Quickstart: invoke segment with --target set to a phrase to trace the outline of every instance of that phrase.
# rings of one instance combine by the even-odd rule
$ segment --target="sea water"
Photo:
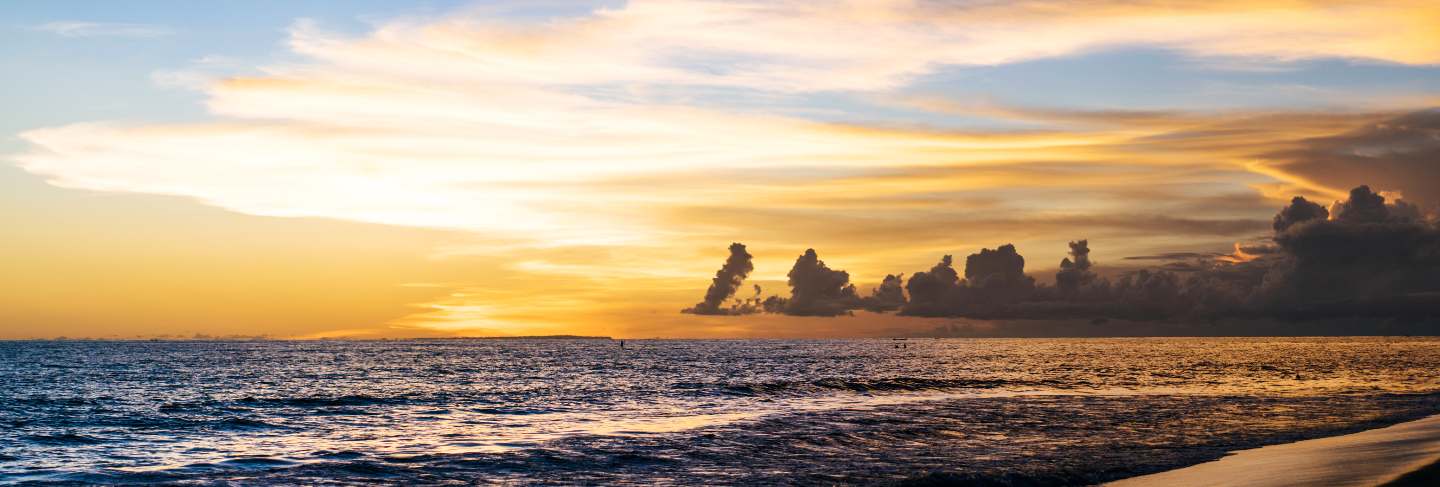
[[[1440,412],[1440,341],[1432,338],[1354,338],[683,340],[603,340],[223,341],[0,341],[0,483],[420,483],[789,484],[880,483],[1079,484],[1105,481],[1212,460],[1231,450],[1373,428]]]

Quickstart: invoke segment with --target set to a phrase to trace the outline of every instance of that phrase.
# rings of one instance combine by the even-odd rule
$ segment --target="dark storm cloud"
[[[927,271],[915,272],[905,286],[909,294],[909,302],[901,311],[906,314],[925,315],[943,315],[949,312],[946,308],[961,286],[959,275],[953,268],[953,259],[951,255],[944,255],[939,262]]]
[[[905,294],[903,274],[887,274],[882,281],[872,292],[870,296],[863,298],[862,307],[867,310],[877,312],[896,311],[903,307],[908,301]]]
[[[915,272],[905,286],[910,294],[909,302],[901,308],[901,314],[920,316],[958,316],[975,313],[994,313],[996,308],[1025,299],[1034,289],[1034,279],[1024,274],[1024,259],[1012,244],[1006,244],[993,249],[984,249],[967,257],[963,281],[953,267],[953,258],[948,254],[928,271]]]
[[[967,257],[965,272],[966,280],[982,299],[1005,302],[1022,300],[1034,289],[1034,279],[1024,274],[1025,261],[1012,244],[1006,244],[994,249],[984,249]]]
[[[1275,240],[1287,258],[1268,278],[1275,283],[1270,290],[1278,301],[1302,303],[1341,300],[1362,300],[1407,294],[1440,291],[1440,231],[1435,223],[1420,219],[1412,206],[1388,202],[1364,185],[1352,190],[1348,199],[1336,204],[1335,220],[1315,220],[1293,226],[1277,233]]]
[[[1070,257],[1064,258],[1059,265],[1059,270],[1055,275],[1056,286],[1062,294],[1074,295],[1079,292],[1081,287],[1089,284],[1095,280],[1096,276],[1090,269],[1092,265],[1089,256],[1090,251],[1087,240],[1080,240],[1068,243]]]
[[[1413,205],[1388,201],[1365,186],[1358,186],[1330,212],[1318,204],[1296,197],[1275,216],[1273,245],[1238,246],[1231,264],[1219,263],[1190,269],[1185,279],[1166,271],[1142,273],[1116,283],[1115,296],[1120,314],[1155,318],[1236,316],[1333,318],[1353,315],[1380,316],[1421,321],[1440,318],[1440,307],[1428,308],[1406,303],[1440,291],[1440,231],[1435,223],[1422,219]]]
[[[1413,205],[1388,201],[1365,186],[1358,186],[1343,200],[1335,203],[1332,211],[1298,196],[1278,212],[1274,220],[1273,244],[1237,245],[1237,253],[1213,259],[1194,259],[1125,275],[1112,287],[1110,306],[1100,311],[1106,315],[1135,319],[1181,319],[1235,317],[1264,318],[1340,318],[1348,316],[1380,316],[1412,322],[1432,322],[1440,318],[1440,307],[1429,305],[1440,290],[1440,232],[1436,223],[1424,220]]]
[[[963,273],[954,268],[954,259],[948,254],[928,270],[913,273],[907,281],[899,275],[888,275],[869,297],[859,298],[846,272],[828,268],[812,249],[801,255],[790,272],[791,298],[753,299],[713,314],[737,314],[758,309],[785,314],[829,316],[848,314],[848,310],[899,311],[901,315],[990,319],[1109,319],[1209,323],[1219,319],[1284,320],[1383,318],[1388,325],[1406,324],[1429,330],[1440,324],[1440,221],[1422,216],[1414,205],[1388,199],[1362,185],[1329,208],[1296,196],[1273,218],[1273,236],[1264,242],[1236,244],[1234,254],[1178,252],[1125,259],[1170,261],[1158,267],[1125,272],[1111,281],[1096,274],[1089,239],[1069,242],[1069,256],[1062,261],[1053,286],[1038,284],[1024,273],[1025,258],[1010,244],[968,255]],[[1305,334],[1307,329],[1297,325],[1289,333]]]
[[[1313,220],[1323,220],[1329,217],[1329,212],[1324,206],[1311,202],[1300,196],[1295,196],[1290,204],[1282,209],[1274,218],[1272,228],[1277,232],[1281,232],[1298,223]]]
[[[1379,189],[1401,191],[1406,199],[1427,209],[1440,205],[1440,158],[1440,109],[1427,109],[1376,122],[1340,135],[1305,140],[1299,148],[1265,154],[1279,169],[1333,187],[1347,187],[1367,181]]]
[[[1386,204],[1384,197],[1375,193],[1367,186],[1360,186],[1351,190],[1348,200],[1337,202],[1335,214],[1337,220],[1348,223],[1365,223],[1382,222],[1388,220],[1390,212]]]
[[[723,307],[724,303],[735,294],[745,279],[753,269],[752,256],[747,251],[745,245],[738,243],[732,243],[729,248],[730,255],[716,274],[702,301],[691,308],[681,311],[686,313],[715,315],[724,314],[735,314],[735,310]],[[757,295],[759,290],[757,285]]]
[[[842,270],[831,269],[821,260],[813,249],[807,249],[797,260],[788,274],[788,283],[791,288],[791,296],[785,304],[782,310],[785,314],[808,316],[834,316],[846,314],[852,309],[859,307],[860,299],[853,284],[849,283],[849,274]]]

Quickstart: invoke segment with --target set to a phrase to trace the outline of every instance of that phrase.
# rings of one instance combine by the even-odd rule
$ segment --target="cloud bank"
[[[1025,260],[1010,243],[967,256],[962,280],[949,254],[928,270],[912,274],[900,293],[900,277],[889,274],[868,300],[858,299],[846,272],[829,270],[810,249],[797,261],[791,278],[792,302],[804,295],[807,305],[778,307],[767,311],[807,315],[838,316],[856,308],[877,311],[898,310],[901,315],[998,319],[1033,319],[1116,318],[1134,320],[1245,318],[1279,318],[1284,319],[1374,317],[1435,324],[1440,318],[1440,221],[1422,216],[1415,206],[1402,201],[1389,201],[1366,186],[1356,187],[1329,209],[1297,196],[1274,217],[1273,245],[1245,247],[1237,244],[1235,254],[1209,257],[1192,267],[1147,268],[1125,273],[1112,283],[1093,272],[1088,239],[1069,242],[1069,256],[1061,261],[1054,286],[1038,285],[1024,271]]]

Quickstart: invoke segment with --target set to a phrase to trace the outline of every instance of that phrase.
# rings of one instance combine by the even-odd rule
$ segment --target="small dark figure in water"
[[[619,346],[620,344],[620,348],[624,349],[625,347],[625,341],[623,340],[621,340]]]

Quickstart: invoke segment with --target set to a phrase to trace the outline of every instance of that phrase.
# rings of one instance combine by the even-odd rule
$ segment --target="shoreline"
[[[1407,487],[1417,485],[1431,485],[1440,475],[1440,413],[1419,419],[1355,433],[1233,451],[1221,459],[1172,470],[1123,479],[1104,484],[1111,487],[1133,487],[1155,485],[1176,486],[1242,486],[1257,487],[1302,485]]]

